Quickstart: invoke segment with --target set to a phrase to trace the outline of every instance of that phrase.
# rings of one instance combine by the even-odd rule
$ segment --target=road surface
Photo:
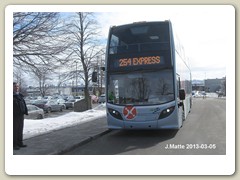
[[[185,122],[180,130],[162,130],[146,131],[140,130],[138,131],[114,130],[107,134],[91,141],[91,142],[80,146],[70,152],[65,153],[69,155],[226,155],[226,99],[210,98],[205,99],[199,98],[195,98],[193,101],[193,107]]]

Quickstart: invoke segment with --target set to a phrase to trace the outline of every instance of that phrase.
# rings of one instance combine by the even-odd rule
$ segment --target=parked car
[[[65,101],[66,102],[64,99],[56,99],[56,102],[60,105],[62,105],[62,108],[65,109],[66,109]]]
[[[51,100],[52,98],[52,96],[45,96],[41,99],[47,100]]]
[[[28,115],[24,115],[24,118],[27,119],[43,119],[44,117],[44,113],[43,109],[40,108],[34,105],[29,105],[31,104],[27,105],[28,111]]]
[[[71,99],[74,99],[74,96],[70,95],[68,96],[67,96],[66,100],[65,98],[63,98],[67,101]]]
[[[77,101],[75,99],[71,99],[69,100],[64,103],[66,107],[66,109],[73,108],[74,107],[74,103]]]
[[[77,101],[82,100],[80,99],[84,99],[84,96],[76,96],[73,98]]]
[[[62,105],[57,103],[56,101],[52,101],[40,100],[41,101],[37,101],[33,104],[36,105],[38,107],[43,109],[46,113],[54,111],[61,111],[63,110],[63,106]]]
[[[98,103],[105,103],[106,99],[106,95],[104,94],[102,94],[98,99]]]

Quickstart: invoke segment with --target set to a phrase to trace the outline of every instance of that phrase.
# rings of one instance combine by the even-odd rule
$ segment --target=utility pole
[[[75,61],[76,63],[76,74],[75,72],[76,76],[76,83],[75,96],[77,96],[77,61]]]
[[[97,56],[97,82],[98,92],[99,90],[99,56]]]

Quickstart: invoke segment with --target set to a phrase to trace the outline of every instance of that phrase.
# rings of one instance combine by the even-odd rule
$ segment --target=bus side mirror
[[[179,96],[180,100],[185,100],[185,95],[186,97],[185,90],[184,89],[180,89],[179,92]]]
[[[92,75],[92,82],[97,82],[97,72],[93,72]]]

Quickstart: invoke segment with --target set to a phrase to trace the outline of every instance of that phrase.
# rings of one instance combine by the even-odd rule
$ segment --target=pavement
[[[37,136],[24,140],[24,144],[28,145],[26,146],[28,147],[20,148],[20,150],[14,150],[13,153],[15,155],[60,155],[73,149],[78,146],[79,146],[88,142],[109,132],[111,131],[107,128],[107,123],[106,118],[98,118],[98,119],[70,127],[58,130],[48,133]]]

